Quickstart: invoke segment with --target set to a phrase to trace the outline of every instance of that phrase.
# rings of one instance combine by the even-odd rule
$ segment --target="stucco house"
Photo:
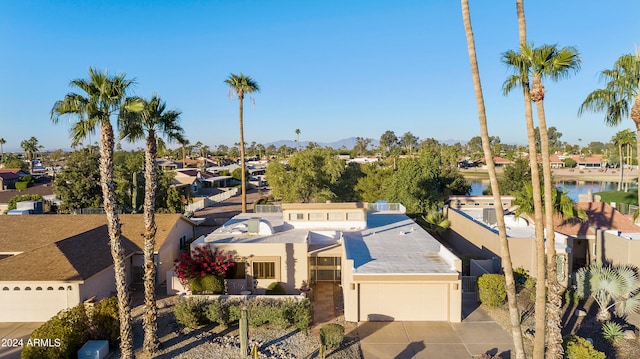
[[[33,215],[29,216],[0,216],[0,304],[0,322],[37,322],[46,321],[60,310],[74,306],[93,297],[99,299],[112,295],[115,290],[114,272],[108,239],[105,215]],[[157,231],[155,252],[158,269],[157,284],[166,281],[166,272],[173,267],[173,260],[178,258],[181,246],[194,236],[194,224],[185,217],[177,214],[157,214]],[[126,272],[128,284],[140,282],[142,278],[144,220],[141,214],[131,215],[120,215],[123,245],[126,259]]]
[[[237,279],[242,284],[236,289],[261,294],[272,282],[279,282],[289,294],[297,294],[302,284],[328,281],[340,283],[343,292],[345,320],[352,322],[390,320],[417,321],[442,321],[461,322],[461,261],[406,215],[403,206],[396,204],[336,203],[296,203],[259,207],[257,213],[239,214],[207,236],[203,236],[192,243],[192,249],[198,246],[206,246],[234,254],[238,264]]]
[[[640,228],[610,205],[602,202],[580,202],[575,205],[586,213],[587,219],[583,221],[578,219],[563,219],[557,215],[554,221],[554,228],[559,275],[559,281],[568,284],[574,271],[593,261],[602,261],[640,266],[640,257],[628,255],[631,253],[640,253]],[[493,197],[488,196],[468,197],[450,197],[449,207],[445,208],[445,213],[452,224],[446,234],[447,241],[460,255],[475,255],[484,258],[501,258],[500,245],[493,207]],[[536,274],[535,245],[535,231],[532,221],[517,218],[512,214],[506,214],[505,218],[508,239],[514,268],[523,267],[532,275]],[[513,197],[503,195],[502,201],[507,213]]]

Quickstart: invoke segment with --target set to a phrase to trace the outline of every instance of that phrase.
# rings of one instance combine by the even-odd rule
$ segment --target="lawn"
[[[601,196],[601,201],[609,203],[613,202],[620,203],[626,203],[632,205],[638,205],[638,188],[632,188],[628,192],[620,191],[608,191],[593,193]]]

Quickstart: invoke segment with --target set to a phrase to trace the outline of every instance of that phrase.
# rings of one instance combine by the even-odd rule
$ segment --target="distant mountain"
[[[349,150],[354,148],[356,144],[356,137],[351,137],[332,142],[317,142],[322,147],[330,147],[335,149],[339,149],[343,147],[343,146]],[[284,145],[288,147],[295,148],[299,146],[301,148],[306,148],[310,141],[302,141],[298,144],[295,140],[280,140],[270,143],[266,143],[265,146],[273,145],[278,148]],[[453,145],[457,143],[464,145],[467,141],[462,140],[450,139],[444,140],[439,140],[439,142],[447,145]],[[373,138],[368,148],[370,149],[379,147],[379,140]]]
[[[356,137],[352,137],[343,139],[333,142],[317,142],[320,147],[329,147],[335,149],[340,149],[344,147],[350,150],[356,145]],[[273,145],[278,148],[284,145],[288,147],[295,148],[299,146],[301,148],[306,148],[309,142],[315,142],[313,141],[301,141],[298,143],[293,140],[280,140],[274,142],[266,143],[265,146]],[[380,141],[373,139],[369,145],[369,149],[373,148],[378,147]]]

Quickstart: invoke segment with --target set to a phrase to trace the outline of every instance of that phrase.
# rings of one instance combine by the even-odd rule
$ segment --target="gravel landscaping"
[[[177,297],[169,297],[158,300],[158,329],[162,347],[156,358],[221,358],[238,358],[240,344],[237,327],[226,328],[210,325],[195,329],[186,328],[176,323],[173,313],[173,307],[177,301]],[[319,358],[318,352],[320,341],[316,330],[311,329],[307,333],[298,331],[294,328],[284,330],[266,326],[255,328],[249,328],[250,349],[257,345],[260,358]],[[349,337],[349,328],[341,349],[328,353],[327,358],[343,359],[352,359],[363,358],[357,338]],[[138,306],[131,311],[134,318],[134,346],[136,350],[136,357],[144,358],[148,357],[142,351],[143,333],[141,323],[142,306]],[[119,358],[119,353],[115,353],[114,358]]]

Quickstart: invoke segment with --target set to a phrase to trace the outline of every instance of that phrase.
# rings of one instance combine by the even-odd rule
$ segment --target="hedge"
[[[477,282],[478,286],[480,301],[485,304],[496,307],[501,306],[506,298],[506,283],[504,275],[498,274],[485,274],[477,278]]]

